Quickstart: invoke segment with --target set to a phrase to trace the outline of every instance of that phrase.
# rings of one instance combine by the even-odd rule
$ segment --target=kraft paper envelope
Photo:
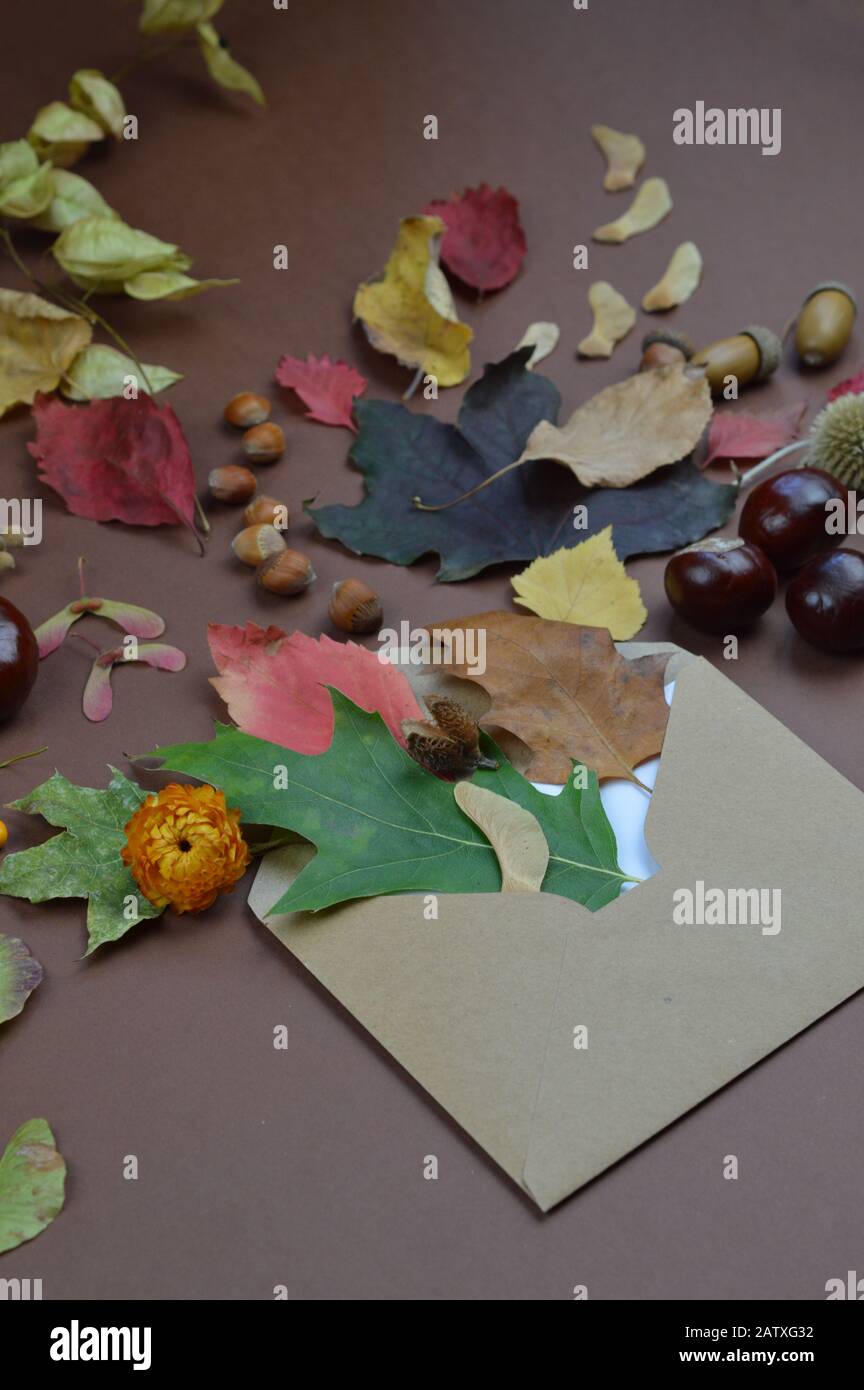
[[[661,871],[596,913],[552,894],[438,895],[438,921],[424,920],[422,896],[391,896],[355,902],[317,914],[293,914],[267,920],[269,928],[545,1212],[864,986],[864,931],[860,894],[860,867],[864,834],[864,795],[726,678],[699,658],[680,667],[663,752],[646,824],[646,840]],[[781,930],[771,936],[756,925],[674,925],[673,892],[708,887],[781,889]],[[311,849],[306,845],[273,852],[261,865],[249,901],[262,921],[292,878]],[[574,1047],[574,1029],[587,1028],[587,1046]]]

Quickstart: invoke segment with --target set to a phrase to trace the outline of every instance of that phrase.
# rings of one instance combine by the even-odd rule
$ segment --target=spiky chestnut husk
[[[864,393],[844,395],[825,407],[813,421],[808,463],[824,469],[850,488],[864,488]]]

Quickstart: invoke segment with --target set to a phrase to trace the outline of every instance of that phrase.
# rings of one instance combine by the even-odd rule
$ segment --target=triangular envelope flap
[[[681,672],[648,825],[649,841],[662,873],[597,913],[587,936],[582,920],[569,935],[522,1183],[546,1210],[864,986],[864,947],[858,869],[864,836],[864,795],[725,678],[702,661]],[[707,888],[780,890],[780,924],[675,924],[673,893],[682,888],[696,892],[700,879]],[[574,1048],[575,1027],[587,1030]]]
[[[356,902],[318,914],[288,914],[266,920],[266,914],[298,867],[295,847],[271,853],[262,864],[249,899],[250,906],[282,942],[468,1132],[516,1182],[520,1182],[571,913],[572,904],[544,895],[551,910],[535,914],[526,931],[524,900],[531,895],[438,895],[436,920],[426,920],[424,895],[392,896]]]

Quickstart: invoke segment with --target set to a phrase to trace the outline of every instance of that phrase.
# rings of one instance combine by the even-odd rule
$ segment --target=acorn
[[[738,390],[750,384],[764,382],[776,371],[782,356],[781,342],[772,331],[760,326],[751,326],[732,336],[712,343],[696,352],[691,358],[692,364],[706,367],[706,377],[713,395],[722,396],[727,377],[736,377]]]
[[[804,366],[817,368],[829,365],[838,359],[846,347],[851,336],[857,311],[857,304],[853,292],[841,282],[825,282],[814,287],[806,298],[798,315],[795,338],[795,348]]]
[[[262,562],[286,550],[285,542],[279,531],[270,524],[256,524],[245,528],[238,533],[231,542],[232,551],[238,560],[251,567],[257,568]]]
[[[253,525],[263,523],[274,526],[281,531],[287,529],[290,519],[290,513],[287,505],[267,495],[261,494],[254,497],[245,509],[243,515],[244,520],[247,525]]]
[[[305,590],[317,578],[311,563],[305,554],[296,550],[286,548],[280,552],[272,555],[257,567],[256,575],[257,583],[270,592],[284,596],[297,594]]]
[[[271,405],[268,399],[264,397],[251,392],[245,391],[236,395],[229,401],[224,410],[224,419],[229,423],[245,430],[262,423],[268,419],[271,411]]]
[[[259,424],[245,432],[242,441],[244,452],[252,463],[266,463],[275,461],[285,450],[285,439],[281,427],[271,422]]]
[[[685,335],[671,330],[658,330],[647,333],[643,338],[641,346],[642,354],[639,366],[639,372],[658,367],[683,363],[692,357],[693,349],[692,345]]]
[[[209,491],[215,500],[225,503],[239,505],[247,502],[254,495],[257,485],[254,474],[247,468],[241,465],[226,465],[212,469],[208,478]]]
[[[330,617],[335,626],[349,633],[372,633],[380,628],[383,616],[381,601],[378,595],[362,581],[353,578],[338,582],[333,586],[329,606]]]

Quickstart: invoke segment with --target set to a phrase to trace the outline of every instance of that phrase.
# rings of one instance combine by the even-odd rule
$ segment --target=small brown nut
[[[795,339],[796,350],[801,361],[808,367],[823,367],[832,363],[840,357],[850,339],[857,311],[856,301],[851,289],[838,282],[828,282],[815,287],[807,297],[798,316]]]
[[[243,449],[250,461],[256,463],[265,463],[275,461],[285,450],[285,441],[282,429],[274,423],[268,422],[257,425],[246,431],[243,437]]]
[[[311,562],[304,553],[291,549],[285,549],[280,553],[272,555],[257,567],[256,577],[258,584],[270,592],[281,595],[295,595],[306,589],[316,578]]]
[[[334,584],[329,605],[329,613],[334,625],[347,632],[356,633],[368,633],[376,631],[380,628],[383,615],[381,601],[378,595],[364,582],[356,579],[347,579]]]
[[[208,485],[211,495],[218,501],[237,505],[245,503],[254,495],[257,484],[254,474],[247,468],[241,465],[228,465],[215,468],[209,474]]]
[[[256,568],[264,561],[277,554],[284,552],[286,548],[285,542],[279,531],[269,524],[256,524],[241,530],[233,539],[231,544],[235,557],[245,564]]]
[[[244,429],[260,424],[268,419],[271,409],[271,404],[267,398],[247,391],[239,393],[229,401],[224,410],[224,418],[228,423]]]
[[[281,531],[287,529],[290,519],[290,513],[287,505],[267,495],[261,494],[253,498],[243,513],[244,520],[248,526],[263,523],[269,524]]]

